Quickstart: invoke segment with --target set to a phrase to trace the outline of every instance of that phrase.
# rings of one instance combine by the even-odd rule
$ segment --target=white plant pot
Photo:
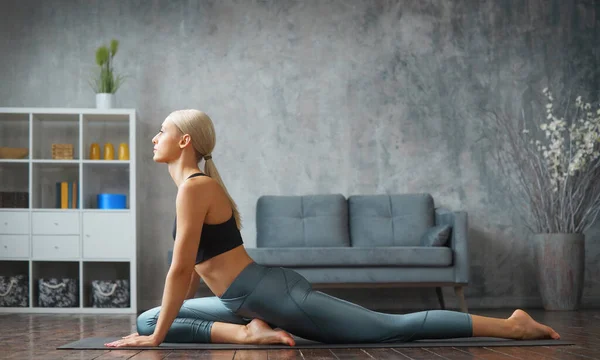
[[[97,93],[96,96],[96,107],[99,109],[109,109],[114,107],[115,105],[115,95],[111,93]]]

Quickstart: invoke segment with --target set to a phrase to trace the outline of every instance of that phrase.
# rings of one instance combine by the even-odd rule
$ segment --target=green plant
[[[125,76],[115,73],[113,66],[113,59],[117,52],[119,45],[118,40],[112,39],[109,47],[102,45],[96,51],[96,63],[99,67],[98,71],[90,83],[91,86],[96,93],[115,93],[124,82]]]

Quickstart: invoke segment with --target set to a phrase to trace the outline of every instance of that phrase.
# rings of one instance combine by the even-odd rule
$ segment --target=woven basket
[[[0,159],[22,159],[28,156],[29,150],[28,148],[20,148],[4,147],[0,147]]]
[[[52,159],[60,159],[64,160],[69,159],[73,159],[73,145],[71,144],[52,144]]]

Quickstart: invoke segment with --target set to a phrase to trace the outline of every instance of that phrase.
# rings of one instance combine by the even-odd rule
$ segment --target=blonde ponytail
[[[204,170],[205,174],[212,178],[220,184],[230,202],[234,216],[238,229],[241,229],[241,218],[236,204],[227,190],[212,159],[212,152],[216,143],[216,137],[213,123],[210,117],[205,113],[201,111],[193,109],[186,109],[173,112],[166,118],[174,123],[183,134],[189,134],[196,153],[198,163],[204,158],[205,162]]]
[[[220,184],[228,198],[231,204],[238,229],[241,229],[241,219],[236,203],[230,195],[225,186],[221,178],[212,158],[205,161],[204,171],[207,175],[215,180]]]

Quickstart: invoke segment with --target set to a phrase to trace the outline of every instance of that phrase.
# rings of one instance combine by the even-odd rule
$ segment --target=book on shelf
[[[74,209],[79,208],[78,182],[71,182],[64,181],[56,183],[56,192],[55,207],[62,209]]]

